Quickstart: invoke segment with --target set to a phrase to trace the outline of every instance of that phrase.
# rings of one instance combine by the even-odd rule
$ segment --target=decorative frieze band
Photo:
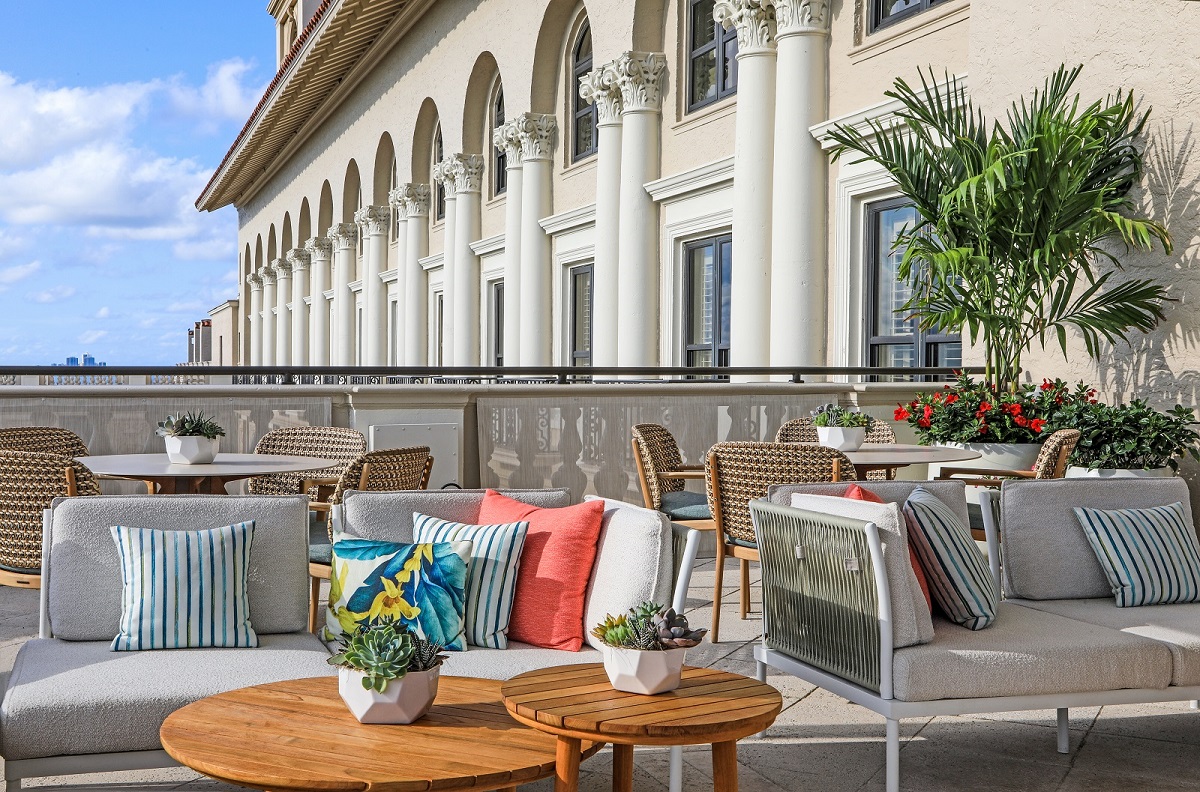
[[[311,261],[320,261],[329,259],[332,252],[332,243],[329,237],[312,237],[305,242],[305,249],[309,256]]]
[[[521,144],[523,161],[550,160],[557,144],[557,121],[552,114],[523,113],[514,120],[517,138]]]
[[[287,252],[286,259],[290,266],[293,272],[301,272],[305,271],[309,268],[311,261],[311,256],[308,250],[299,248],[295,248]]]
[[[776,38],[797,34],[828,34],[830,29],[830,0],[768,0],[774,6],[777,31]]]
[[[332,226],[329,230],[328,235],[332,242],[334,250],[341,250],[352,249],[355,245],[357,241],[358,227],[355,223],[339,223]]]
[[[580,78],[580,96],[584,101],[597,106],[598,123],[602,125],[620,123],[623,109],[621,88],[618,82],[618,72],[614,61],[599,67]]]
[[[736,29],[739,48],[738,56],[742,57],[771,52],[775,50],[775,14],[771,4],[773,0],[718,0],[714,7],[714,19],[726,29]]]
[[[611,65],[615,72],[615,81],[620,90],[623,109],[624,113],[647,112],[660,112],[667,60],[663,53],[626,52],[617,58]]]
[[[374,236],[387,234],[389,225],[391,221],[390,209],[386,206],[366,206],[356,211],[354,217],[355,223],[363,229],[365,234]]]

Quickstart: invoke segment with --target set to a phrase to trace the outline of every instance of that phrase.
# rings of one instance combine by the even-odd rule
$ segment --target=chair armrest
[[[995,509],[998,505],[999,494],[991,490],[984,490],[980,495],[980,503],[986,543],[988,551],[988,563],[998,596],[1002,591],[1001,572],[1002,559],[1001,554],[1001,537]]]
[[[701,480],[705,478],[705,474],[703,470],[682,469],[673,471],[665,471],[657,474],[660,479],[673,479],[696,480]]]
[[[966,475],[978,477],[999,478],[1033,478],[1035,474],[1032,470],[1027,471],[968,467],[961,467],[947,468],[943,467],[936,479],[941,480],[947,480],[956,475]]]
[[[705,465],[701,464],[683,464],[677,469],[684,471],[690,471],[694,470],[699,471],[705,471]]]

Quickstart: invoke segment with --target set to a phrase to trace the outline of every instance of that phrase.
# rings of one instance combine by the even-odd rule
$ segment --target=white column
[[[296,366],[310,366],[309,354],[310,312],[305,300],[309,293],[309,277],[310,255],[306,249],[295,248],[287,253],[286,258],[291,268],[292,281],[290,317],[291,321],[291,337],[290,364]]]
[[[395,352],[396,363],[401,366],[410,365],[406,355],[405,332],[406,318],[405,314],[406,304],[407,240],[408,224],[404,191],[398,188],[390,191],[388,198],[391,209],[397,219],[396,246],[397,251],[395,288],[397,308],[395,325],[392,329],[391,345]]]
[[[262,366],[275,366],[277,318],[275,312],[277,301],[277,273],[275,267],[281,260],[275,259],[262,269],[261,276],[264,283],[262,305],[263,326],[262,333]]]
[[[249,290],[249,315],[250,323],[249,354],[249,366],[262,366],[262,297],[263,279],[257,272],[251,272],[246,279]]]
[[[364,272],[362,276],[363,325],[361,342],[363,346],[362,363],[369,366],[386,366],[387,336],[387,322],[386,318],[387,302],[386,286],[379,278],[386,265],[390,212],[388,206],[369,206],[356,211],[355,222],[361,228],[364,247]]]
[[[772,173],[776,71],[775,26],[768,0],[718,0],[714,10],[715,19],[726,28],[736,28],[738,41],[738,109],[736,123],[733,228],[733,277],[731,287],[731,363],[740,366],[766,366],[770,363],[771,296]],[[792,132],[796,136],[809,134],[805,129]],[[780,284],[781,288],[790,292],[792,284]]]
[[[505,198],[506,223],[505,227],[504,300],[503,353],[505,366],[520,366],[520,314],[522,305],[520,280],[523,185],[523,151],[516,121],[510,121],[495,130],[493,141],[496,147],[505,151],[507,171]]]
[[[286,253],[284,258],[276,261],[274,267],[277,277],[276,302],[276,334],[275,361],[276,365],[291,365],[291,338],[292,320],[289,312],[288,305],[292,295],[292,279],[291,264],[286,260]]]
[[[330,270],[332,253],[332,243],[328,237],[312,237],[304,245],[310,257],[311,277],[311,293],[309,343],[309,365],[318,366],[328,366],[330,362],[331,336],[330,331],[330,315],[325,293],[331,286]]]
[[[478,366],[480,362],[480,265],[478,257],[471,248],[471,243],[479,239],[481,231],[481,197],[482,179],[485,163],[484,158],[477,154],[458,154],[453,156],[457,164],[455,169],[456,185],[456,213],[454,251],[454,281],[456,286],[451,307],[452,324],[455,328],[453,354],[454,366]]]
[[[805,131],[827,119],[827,43],[830,23],[829,0],[773,0],[777,20],[778,76],[776,95],[773,194],[771,353],[771,366],[818,366],[826,364],[827,300],[827,158],[818,141]]]
[[[427,361],[427,278],[419,260],[427,256],[428,244],[428,218],[431,196],[430,185],[409,183],[399,188],[405,204],[407,226],[404,282],[404,316],[405,364],[411,366],[424,366]]]
[[[660,171],[661,95],[667,63],[664,54],[626,52],[614,62],[623,103],[623,128],[621,153],[619,239],[617,272],[619,310],[617,362],[622,366],[653,366],[659,364],[659,207],[645,189],[646,183],[658,178]]]
[[[583,99],[597,106],[598,124],[597,183],[595,229],[595,254],[593,268],[592,345],[592,362],[594,366],[606,367],[618,365],[618,331],[621,309],[619,282],[622,151],[622,99],[616,62],[597,68],[581,80],[580,92]]]
[[[355,267],[357,227],[354,223],[340,223],[334,225],[329,231],[333,244],[333,322],[331,352],[332,364],[336,366],[355,366],[355,328],[356,298],[350,288]]]
[[[552,331],[551,256],[551,240],[539,222],[551,213],[552,159],[557,142],[557,123],[554,115],[526,113],[516,119],[517,133],[522,146],[523,180],[521,213],[520,322],[520,366],[551,366]]]
[[[457,174],[460,164],[452,157],[447,157],[441,162],[434,166],[433,178],[442,184],[445,196],[445,217],[443,229],[443,303],[445,310],[443,317],[443,366],[459,365],[454,353],[455,348],[456,330],[453,319],[453,304],[457,289],[455,261],[457,236]]]

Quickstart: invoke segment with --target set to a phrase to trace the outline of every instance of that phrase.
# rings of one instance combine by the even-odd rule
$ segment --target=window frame
[[[722,322],[721,307],[724,303],[724,288],[721,276],[722,264],[730,268],[730,290],[732,294],[732,278],[733,238],[732,231],[683,243],[683,330],[681,338],[682,362],[686,368],[694,365],[691,360],[693,353],[707,351],[712,353],[714,367],[730,366],[731,354],[730,338],[722,338],[721,329]],[[714,303],[719,307],[713,312],[712,342],[706,344],[689,343],[689,338],[694,318],[694,295],[690,292],[694,281],[692,272],[694,251],[708,247],[713,248],[715,282],[713,286]],[[721,252],[724,248],[728,250],[728,262],[722,262]]]
[[[915,16],[942,2],[942,0],[917,0],[916,5],[884,19],[882,11],[884,3],[890,0],[869,0],[870,6],[868,17],[868,35],[869,35]]]
[[[504,124],[506,119],[506,113],[503,86],[501,80],[497,78],[489,107],[489,112],[491,120],[492,158],[492,185],[491,198],[497,198],[507,193],[507,174],[508,159],[506,147],[495,145],[495,130]]]
[[[594,332],[594,263],[590,262],[573,266],[567,270],[570,313],[568,325],[568,365],[572,367],[591,367]],[[576,294],[576,279],[586,275],[587,279],[589,321],[586,330],[587,350],[576,349],[580,319],[575,300]]]
[[[490,354],[491,365],[502,368],[504,355],[504,280],[500,279],[489,283],[489,292],[491,303],[491,328],[492,334]]]
[[[576,163],[595,155],[598,150],[598,106],[583,99],[580,88],[580,79],[592,71],[594,62],[594,48],[587,56],[585,60],[580,59],[579,52],[586,38],[589,42],[589,46],[594,47],[589,21],[585,18],[580,27],[571,50],[570,71],[572,87],[571,119],[571,162]],[[592,132],[589,148],[580,149],[578,130],[582,119],[588,119]]]
[[[738,86],[737,65],[737,40],[736,29],[727,30],[713,18],[714,36],[712,41],[699,47],[695,46],[696,32],[694,25],[695,7],[709,0],[687,0],[687,63],[686,112],[690,113],[717,103],[730,96],[736,95]],[[692,94],[697,59],[714,50],[716,61],[716,93],[711,97],[695,99]],[[731,65],[726,55],[726,45],[733,42],[734,49]],[[726,85],[725,75],[727,71],[733,76],[732,85]]]

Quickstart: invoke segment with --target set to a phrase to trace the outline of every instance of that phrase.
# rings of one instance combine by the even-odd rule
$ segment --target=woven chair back
[[[1065,476],[1068,460],[1081,436],[1081,431],[1073,429],[1064,429],[1052,433],[1043,444],[1034,465],[1035,479],[1059,479]]]
[[[769,486],[777,484],[818,483],[856,480],[855,467],[842,452],[825,446],[789,443],[725,442],[713,445],[705,462],[709,505],[718,528],[726,537],[754,544],[756,539],[749,508],[750,501],[766,497]]]
[[[781,426],[776,435],[775,443],[810,443],[815,444],[819,442],[818,433],[811,417],[802,417],[787,421]]]
[[[427,489],[433,462],[429,447],[415,447],[379,450],[363,454],[351,461],[342,475],[329,502],[333,504],[340,504],[345,492],[349,490],[378,491],[420,490]],[[368,470],[365,479],[363,475],[364,467]]]
[[[887,422],[881,421],[874,419],[870,419],[864,440],[865,444],[896,444],[897,440],[894,430]]]
[[[366,452],[367,444],[364,435],[357,430],[339,427],[306,426],[282,428],[270,431],[261,438],[254,449],[256,454],[295,456],[308,456],[339,460],[341,464],[320,470],[294,473],[263,475],[251,478],[248,483],[248,492],[257,495],[298,494],[302,481],[307,479],[338,478],[344,473],[349,463]],[[316,498],[316,488],[312,488],[309,493],[312,498]]]
[[[683,491],[684,481],[677,479],[659,479],[659,473],[675,471],[682,467],[683,462],[676,440],[666,428],[657,424],[643,423],[632,426],[632,433],[640,463],[640,472],[644,473],[644,485],[650,496],[652,508],[661,509],[662,492]]]
[[[51,454],[69,457],[89,456],[88,447],[80,437],[73,432],[56,427],[37,426],[35,427],[13,427],[0,429],[0,450],[9,450]]]
[[[54,454],[5,450],[0,450],[0,566],[15,570],[31,571],[40,569],[42,553],[43,510],[49,507],[53,499],[70,495],[72,486],[76,495],[100,495],[100,489],[94,474],[86,467],[70,457]]]

